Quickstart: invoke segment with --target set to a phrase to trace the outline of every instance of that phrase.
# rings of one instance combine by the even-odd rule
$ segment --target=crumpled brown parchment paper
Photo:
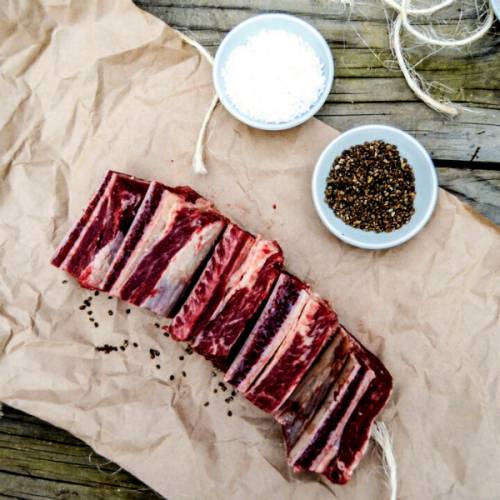
[[[54,249],[110,167],[167,184],[191,184],[242,225],[281,242],[289,267],[334,304],[343,322],[384,361],[396,380],[394,395],[382,418],[393,433],[401,499],[499,499],[500,479],[499,293],[500,239],[497,229],[442,190],[435,215],[422,233],[404,246],[385,252],[370,252],[347,247],[328,233],[315,214],[310,195],[310,177],[316,158],[337,132],[315,120],[291,131],[274,133],[255,131],[235,121],[219,106],[210,124],[207,148],[208,177],[194,176],[190,164],[197,133],[212,94],[211,68],[192,47],[185,45],[171,28],[124,0],[48,0],[44,2],[14,0],[0,2],[0,400],[70,431],[104,455],[122,465],[168,499],[320,499],[381,499],[387,496],[381,464],[373,445],[347,487],[334,486],[313,476],[294,476],[288,468],[278,425],[239,397],[228,405],[223,391],[213,392],[221,378],[211,376],[211,365],[160,334],[153,315],[112,300],[103,295],[93,298],[92,310],[100,328],[96,328],[77,307],[89,293],[48,263]],[[108,355],[95,352],[95,344],[120,344],[126,339],[140,346]],[[159,349],[161,356],[152,362],[148,349]]]

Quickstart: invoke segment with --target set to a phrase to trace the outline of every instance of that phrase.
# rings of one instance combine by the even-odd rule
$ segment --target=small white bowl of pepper
[[[315,207],[322,221],[331,232],[344,242],[363,249],[386,249],[402,244],[417,234],[429,220],[436,205],[438,193],[438,181],[433,162],[427,151],[414,137],[399,129],[383,125],[367,125],[351,129],[337,137],[325,148],[316,165],[312,181],[312,191]]]

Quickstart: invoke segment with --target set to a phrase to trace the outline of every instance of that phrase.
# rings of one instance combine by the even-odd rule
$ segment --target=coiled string
[[[420,41],[438,48],[452,47],[456,48],[469,45],[483,37],[491,27],[494,21],[494,16],[492,8],[488,1],[485,5],[486,15],[480,27],[464,38],[456,39],[450,39],[434,36],[430,31],[426,32],[421,31],[413,26],[410,21],[410,16],[430,17],[439,11],[452,5],[456,0],[445,0],[427,8],[412,8],[409,0],[401,0],[401,4],[396,0],[381,0],[388,6],[397,11],[398,15],[391,28],[390,40],[394,54],[408,85],[418,98],[434,110],[450,116],[455,116],[459,113],[456,107],[433,98],[426,90],[424,82],[416,73],[414,68],[409,65],[403,54],[401,39],[401,35],[403,28]]]

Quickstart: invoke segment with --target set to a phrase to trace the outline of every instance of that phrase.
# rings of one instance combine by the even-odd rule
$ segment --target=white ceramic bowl
[[[228,33],[217,50],[213,67],[213,81],[218,96],[223,105],[235,118],[252,127],[265,130],[282,130],[294,127],[304,122],[310,118],[319,110],[326,100],[332,86],[334,75],[334,63],[330,48],[320,33],[308,23],[295,16],[283,14],[263,14],[251,18],[241,23]],[[325,77],[325,87],[315,103],[309,110],[290,121],[275,123],[271,123],[255,120],[240,111],[235,107],[227,96],[222,75],[222,71],[230,53],[235,47],[245,44],[250,37],[263,30],[272,30],[274,29],[284,30],[301,37],[310,45],[322,63]]]
[[[500,0],[490,0],[491,5],[496,16],[499,21],[500,19]]]
[[[327,146],[319,158],[314,171],[312,181],[312,194],[316,210],[322,221],[332,233],[345,242],[357,247],[367,249],[385,249],[399,245],[407,241],[414,236],[425,226],[432,214],[436,204],[438,193],[438,182],[434,165],[430,156],[421,144],[413,137],[397,128],[381,125],[367,125],[351,129],[340,135]],[[416,193],[414,204],[415,212],[410,221],[399,229],[389,233],[379,233],[357,229],[344,223],[340,218],[336,217],[333,211],[324,200],[326,181],[335,158],[348,148],[372,140],[382,140],[388,143],[396,145],[402,157],[407,159],[414,172]]]

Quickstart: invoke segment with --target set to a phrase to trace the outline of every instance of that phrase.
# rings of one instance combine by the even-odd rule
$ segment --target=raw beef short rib
[[[167,329],[177,341],[191,341],[210,320],[212,315],[225,294],[229,279],[244,262],[250,250],[255,243],[255,238],[250,234],[233,223],[229,223],[219,241],[215,247],[212,255],[198,281],[179,312],[173,319],[172,323]]]
[[[350,480],[351,476],[367,449],[372,425],[375,419],[383,409],[390,397],[392,390],[392,377],[380,360],[363,346],[352,335],[348,333],[355,346],[356,357],[361,360],[374,373],[374,377],[358,403],[353,413],[345,426],[339,445],[338,455],[331,461],[323,472],[332,482],[343,484]]]
[[[218,244],[197,285],[207,285],[215,278],[221,281],[221,285],[208,301],[206,314],[198,322],[192,344],[193,349],[211,361],[219,368],[225,369],[229,366],[234,350],[243,334],[247,331],[247,325],[256,315],[270,291],[280,272],[283,261],[282,250],[276,242],[252,237],[251,244],[244,244],[244,250],[239,253],[235,250],[236,244],[231,244],[232,232],[230,231]],[[229,259],[233,264],[229,266],[228,272],[220,279],[216,271],[226,250],[226,246],[233,250],[230,254],[235,256]],[[186,303],[195,304],[201,302],[199,292],[202,287],[196,286]],[[248,234],[238,228],[239,239],[248,240]],[[236,231],[236,225],[231,228]]]
[[[186,186],[182,186],[174,188],[168,187],[156,181],[152,181],[146,193],[141,206],[128,232],[126,237],[120,247],[103,281],[105,290],[110,290],[118,278],[125,265],[142,237],[147,226],[157,209],[162,198],[163,193],[167,190],[183,198],[186,202],[193,203],[197,203],[201,206],[211,208],[212,204],[199,195],[196,191]]]
[[[245,394],[246,398],[260,408],[274,415],[278,415],[281,407],[298,385],[308,369],[325,344],[334,333],[338,325],[336,314],[327,303],[314,294],[310,294],[308,300],[304,306],[298,319],[287,332],[281,344],[263,371]]]
[[[75,277],[83,287],[104,290],[104,279],[120,246],[130,227],[149,186],[149,182],[124,174],[108,170],[106,177],[80,218],[60,244],[52,260],[52,264],[63,269]]]
[[[190,283],[198,268],[210,251],[226,223],[226,219],[217,212],[206,199],[199,198],[192,202],[187,201],[185,196],[157,183],[152,183],[145,200],[138,213],[129,237],[129,241],[125,241],[116,264],[119,268],[108,275],[109,283],[115,281],[109,293],[136,305],[144,307],[162,316],[168,316]]]
[[[339,377],[330,390],[325,400],[289,452],[289,464],[293,466],[295,471],[308,470],[319,472],[323,472],[330,462],[336,455],[345,425],[352,414],[371,381],[375,377],[374,373],[361,363],[352,353],[346,361]]]
[[[353,349],[353,343],[350,337],[343,328],[338,327],[334,336],[328,343],[315,361],[302,380],[275,417],[278,422],[283,425],[283,431],[288,450],[294,445],[306,426],[310,421],[323,401],[331,386],[340,375],[347,357]]]
[[[257,321],[241,349],[225,375],[225,381],[231,383],[241,392],[246,392],[277,350],[289,330],[294,328],[309,297],[310,289],[302,281],[286,272],[282,272],[275,285],[271,295]]]
[[[339,327],[333,340],[325,349],[276,417],[282,425],[288,452],[288,459],[295,471],[311,471],[324,474],[333,482],[343,484],[349,480],[353,471],[366,451],[373,421],[386,404],[392,389],[392,379],[382,363],[342,327]]]

